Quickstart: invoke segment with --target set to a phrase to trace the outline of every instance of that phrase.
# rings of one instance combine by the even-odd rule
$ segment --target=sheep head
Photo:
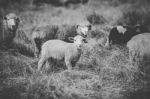
[[[11,13],[7,14],[4,18],[4,22],[5,20],[7,27],[10,28],[8,29],[12,31],[16,30],[19,24],[20,20],[17,15],[13,13]]]
[[[69,37],[69,40],[74,42],[74,44],[78,49],[82,49],[80,48],[82,47],[85,42],[86,44],[86,39],[83,37],[79,35],[75,36],[73,39],[73,37]]]
[[[77,33],[82,36],[85,37],[87,37],[89,31],[89,29],[90,31],[92,26],[90,25],[81,26],[83,25],[77,25]]]

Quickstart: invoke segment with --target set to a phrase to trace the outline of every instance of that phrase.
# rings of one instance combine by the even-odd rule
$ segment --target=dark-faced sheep
[[[14,38],[16,34],[17,29],[20,21],[17,15],[13,13],[10,13],[8,14],[3,18],[1,26],[0,38],[0,42],[1,44],[0,45],[5,48],[7,47],[11,47],[8,45],[11,45]]]
[[[107,45],[110,44],[126,44],[133,36],[143,33],[148,32],[148,29],[144,26],[140,25],[132,26],[120,26],[122,25],[118,26],[112,28],[108,37],[109,43],[108,41]]]
[[[41,27],[40,27],[34,30],[33,35],[32,33],[32,38],[35,49],[35,55],[38,59],[39,55],[39,54],[41,50],[42,43],[43,43],[48,40],[55,39],[64,40],[62,41],[71,42],[68,39],[68,37],[75,37],[76,35],[80,35],[86,37],[88,35],[88,31],[92,28],[91,27],[90,25],[80,26],[82,25],[64,25],[58,26],[49,25]]]
[[[72,69],[72,66],[76,64],[72,64],[72,62],[76,63],[79,59],[81,54],[81,48],[84,43],[85,38],[81,37],[83,36],[78,35],[77,36],[73,38],[74,43],[68,43],[61,40],[49,40],[42,45],[41,55],[40,59],[38,63],[38,71],[40,71],[42,67],[48,60],[49,59],[64,60],[66,65],[68,69],[68,70]]]

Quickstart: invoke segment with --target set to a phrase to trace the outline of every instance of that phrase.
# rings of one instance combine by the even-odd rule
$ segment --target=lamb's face
[[[79,35],[78,34],[75,38],[74,36],[74,44],[76,45],[78,49],[82,49],[81,48],[86,41],[85,38]]]
[[[89,30],[91,30],[91,25],[82,26],[78,25],[77,26],[77,32],[81,35],[85,37],[88,35]]]
[[[6,22],[9,29],[13,31],[13,30],[17,29],[19,22],[19,18],[13,13],[8,14],[5,18],[4,16],[4,19]]]

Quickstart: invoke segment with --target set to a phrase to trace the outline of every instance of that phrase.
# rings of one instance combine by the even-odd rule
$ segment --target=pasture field
[[[70,4],[67,6],[57,6],[50,4],[34,5],[31,1],[35,0],[20,0],[20,2],[17,0],[5,0],[7,1],[0,0],[0,17],[10,12],[16,13],[21,19],[16,36],[14,39],[13,44],[14,48],[7,50],[0,49],[0,99],[150,99],[150,60],[149,56],[145,56],[141,57],[137,56],[136,57],[131,64],[131,60],[129,58],[128,48],[124,46],[111,46],[111,48],[104,48],[101,44],[101,39],[109,35],[109,31],[110,31],[112,27],[118,24],[129,24],[127,25],[143,24],[149,27],[150,25],[150,10],[149,6],[150,4],[149,0],[89,0],[88,3],[82,4]],[[33,53],[34,49],[31,36],[34,29],[41,26],[50,25],[60,26],[65,25],[87,24],[88,23],[92,24],[92,30],[89,35],[89,42],[84,45],[82,50],[82,54],[80,58],[75,67],[71,70],[67,70],[64,64],[65,63],[49,64],[53,67],[48,69],[43,68],[43,72],[38,72],[37,69],[38,59],[35,58]],[[71,32],[74,30],[69,30],[67,31]],[[67,32],[61,35],[66,35]],[[58,1],[64,1],[62,0],[55,0]]]

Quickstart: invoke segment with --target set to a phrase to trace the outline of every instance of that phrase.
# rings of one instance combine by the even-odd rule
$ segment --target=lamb
[[[35,49],[34,54],[36,58],[39,58],[39,52],[40,54],[42,44],[47,41],[53,39],[59,39],[67,42],[71,42],[68,39],[68,37],[75,37],[76,35],[80,35],[84,37],[86,37],[88,35],[88,31],[91,30],[91,25],[69,25],[65,24],[65,25],[58,26],[52,25],[50,25],[39,27],[34,30],[32,34],[32,38],[33,44]]]
[[[74,37],[70,37],[68,38],[74,42],[75,43],[68,43],[61,40],[49,40],[42,45],[41,55],[40,59],[38,63],[38,71],[40,71],[43,66],[48,60],[49,59],[61,60],[65,61],[66,67],[67,65],[68,70],[71,70],[73,65],[76,65],[71,63],[73,62],[76,63],[79,59],[81,54],[81,50],[82,46],[85,42],[85,38],[79,35],[78,35],[76,36],[73,38]]]

